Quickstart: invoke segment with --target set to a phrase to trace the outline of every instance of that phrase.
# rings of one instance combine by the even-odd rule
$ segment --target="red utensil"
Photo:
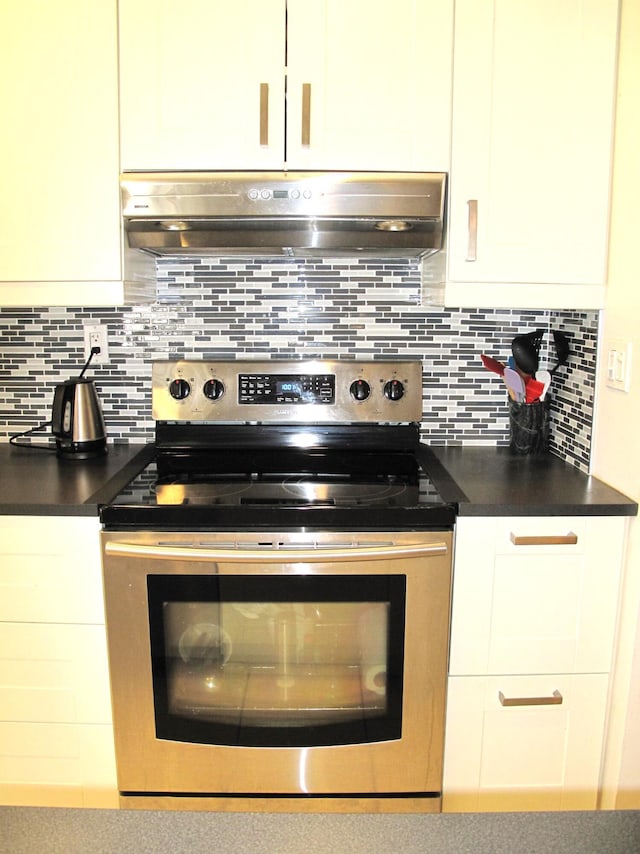
[[[525,403],[532,403],[539,400],[545,388],[544,384],[534,379],[529,379],[525,385]]]
[[[481,359],[484,365],[488,370],[497,374],[500,376],[504,376],[505,365],[497,360],[491,357],[481,353]]]

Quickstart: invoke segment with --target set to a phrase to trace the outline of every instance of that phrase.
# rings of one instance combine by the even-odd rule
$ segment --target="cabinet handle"
[[[269,101],[269,83],[260,83],[260,119],[259,142],[260,146],[266,147],[269,143],[268,139]]]
[[[302,146],[310,146],[311,103],[311,84],[307,83],[302,84],[302,118],[301,141]]]
[[[516,546],[559,545],[575,545],[578,541],[577,535],[570,531],[566,535],[532,536],[517,535],[511,531],[510,537],[512,544]]]
[[[475,198],[467,201],[468,207],[468,242],[466,260],[468,262],[475,262],[477,259],[477,239],[478,217],[478,202]]]
[[[520,706],[549,705],[559,705],[563,703],[563,698],[561,694],[558,690],[554,690],[550,696],[534,697],[505,697],[502,691],[497,692],[500,703],[503,707]]]

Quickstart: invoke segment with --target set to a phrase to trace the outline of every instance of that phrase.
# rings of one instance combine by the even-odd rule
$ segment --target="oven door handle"
[[[427,544],[341,547],[342,548],[282,549],[275,548],[255,549],[220,549],[196,546],[142,545],[113,541],[105,543],[105,555],[153,560],[212,561],[243,563],[283,563],[340,561],[349,562],[365,560],[382,560],[393,558],[427,557],[447,554],[448,548],[446,543],[438,542]]]

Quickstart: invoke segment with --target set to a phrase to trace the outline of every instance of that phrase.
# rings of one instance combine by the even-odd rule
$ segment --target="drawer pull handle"
[[[268,133],[269,123],[269,83],[260,83],[260,120],[259,141],[260,147],[265,147],[269,145]]]
[[[551,696],[533,697],[505,697],[502,691],[497,692],[500,703],[503,707],[520,706],[551,705],[559,705],[563,703],[563,698],[561,694],[558,690],[554,690]]]
[[[577,535],[570,531],[566,535],[532,536],[517,535],[511,531],[510,538],[512,543],[517,546],[544,545],[576,545],[578,541]]]

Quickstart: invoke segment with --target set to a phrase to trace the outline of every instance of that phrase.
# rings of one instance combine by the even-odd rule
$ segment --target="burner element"
[[[406,484],[393,483],[390,479],[387,483],[364,483],[355,481],[340,484],[322,483],[301,477],[288,479],[283,482],[282,487],[285,492],[309,501],[322,500],[345,504],[370,504],[380,502],[388,502],[401,496],[408,488]]]

